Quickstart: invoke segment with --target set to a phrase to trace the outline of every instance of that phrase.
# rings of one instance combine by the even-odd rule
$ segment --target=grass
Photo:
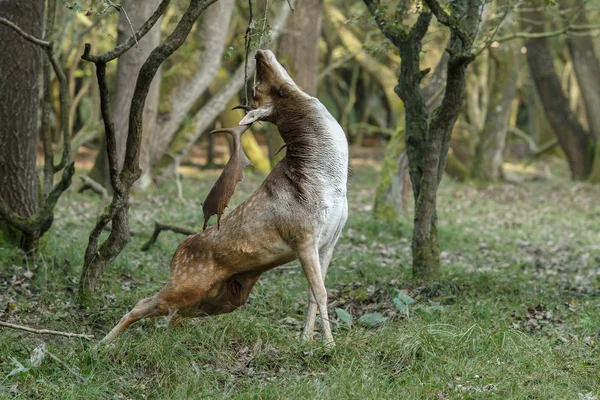
[[[600,187],[563,181],[529,182],[519,185],[467,185],[444,182],[439,193],[439,224],[444,278],[437,284],[419,285],[410,281],[410,224],[372,219],[370,209],[377,172],[367,167],[355,169],[349,189],[350,217],[334,257],[327,280],[337,348],[327,352],[319,340],[305,345],[297,340],[306,309],[306,283],[297,263],[264,274],[246,306],[226,316],[187,320],[181,327],[166,329],[164,319],[146,320],[131,327],[111,347],[98,347],[84,340],[32,335],[12,330],[0,329],[0,398],[203,398],[262,399],[391,398],[414,399],[592,399],[600,394],[600,280]],[[39,265],[33,276],[17,251],[0,243],[2,319],[30,326],[104,335],[137,300],[155,293],[167,277],[170,258],[181,236],[165,233],[148,253],[138,250],[150,235],[154,221],[202,226],[201,202],[217,176],[212,174],[183,180],[185,203],[178,199],[175,184],[168,184],[150,195],[135,195],[131,208],[132,241],[106,272],[97,308],[80,310],[75,303],[75,292],[88,234],[102,205],[95,196],[70,192],[60,202],[54,226],[45,239]],[[43,341],[50,352],[87,380],[83,382],[60,363],[48,357],[28,372],[6,377],[16,368],[13,358],[28,367],[31,353]],[[261,176],[248,176],[231,203],[238,203],[260,184]],[[397,289],[416,300],[407,313],[394,307]],[[358,322],[363,314],[378,312],[388,320],[372,328]],[[339,319],[334,309],[345,309],[353,318],[351,326]]]

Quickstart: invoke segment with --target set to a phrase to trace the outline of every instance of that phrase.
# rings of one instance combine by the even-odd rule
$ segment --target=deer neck
[[[282,118],[276,118],[275,122],[286,145],[286,156],[282,162],[290,174],[296,175],[304,181],[308,182],[316,180],[322,183],[324,177],[332,180],[343,181],[344,185],[347,177],[348,159],[348,145],[344,132],[336,121],[318,99],[308,96],[290,98],[276,108],[276,114]]]

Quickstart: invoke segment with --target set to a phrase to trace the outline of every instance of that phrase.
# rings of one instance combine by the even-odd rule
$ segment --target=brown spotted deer
[[[268,121],[276,125],[286,144],[286,155],[274,168],[258,190],[220,221],[220,226],[214,226],[186,238],[178,247],[171,262],[169,279],[157,295],[139,301],[131,312],[127,313],[103,340],[109,341],[131,324],[145,317],[165,315],[181,317],[195,317],[228,313],[243,305],[262,273],[299,258],[309,285],[309,307],[301,338],[305,341],[312,338],[317,309],[321,314],[324,340],[327,345],[334,345],[328,317],[327,296],[324,280],[337,241],[347,218],[347,198],[348,146],[346,137],[341,127],[319,100],[304,93],[295,83],[270,51],[258,50],[255,56],[257,65],[252,105],[240,107],[248,112],[239,125],[249,125],[256,121]],[[227,204],[234,188],[229,188],[225,195]],[[237,171],[244,168],[246,163],[238,163]],[[233,153],[243,152],[240,145]],[[228,179],[237,182],[238,177]]]

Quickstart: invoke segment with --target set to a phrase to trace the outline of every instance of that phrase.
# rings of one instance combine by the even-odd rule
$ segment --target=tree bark
[[[373,0],[363,0],[380,29],[391,42],[398,47],[401,58],[400,71],[395,91],[404,102],[405,118],[406,146],[415,203],[414,227],[412,243],[413,265],[413,275],[417,280],[434,281],[440,278],[439,242],[437,231],[436,196],[446,163],[452,129],[459,114],[465,91],[466,73],[467,65],[475,58],[471,52],[474,39],[479,23],[483,2],[478,0],[459,0],[452,2],[449,13],[435,0],[424,0],[427,9],[420,10],[418,19],[409,31],[404,31],[401,19],[405,11],[401,1],[396,12],[396,20],[391,23],[385,19],[378,3]],[[451,38],[447,48],[449,55],[445,93],[441,103],[430,120],[426,102],[419,84],[427,72],[420,69],[420,56],[423,40],[433,15],[451,31]]]
[[[38,126],[38,77],[40,70],[40,49],[34,44],[29,42],[7,27],[0,25],[0,195],[11,210],[22,216],[30,217],[37,211],[39,183],[36,171],[36,150]],[[23,28],[30,34],[36,37],[42,37],[44,1],[25,2],[14,0],[0,1],[0,15]],[[29,251],[35,247],[37,238],[16,233],[0,222],[9,240],[18,241],[24,250]]]
[[[296,11],[289,17],[285,32],[281,36],[279,41],[278,52],[279,59],[287,65],[287,69],[294,81],[309,95],[316,96],[317,92],[319,57],[319,42],[322,28],[323,12],[323,0],[301,0],[296,2]]]
[[[131,101],[135,89],[136,79],[141,67],[148,57],[150,53],[160,42],[160,21],[138,42],[139,46],[128,51],[120,57],[117,65],[115,99],[113,109],[114,121],[116,133],[117,156],[120,170],[124,161],[126,139],[128,132],[128,120]],[[150,165],[150,154],[154,138],[160,91],[160,72],[158,72],[150,87],[144,110],[144,132],[140,154],[140,166],[144,174],[148,173]],[[131,30],[138,30],[142,25],[153,13],[159,4],[161,0],[125,0],[121,3],[131,22],[131,27],[123,11],[120,13],[118,28],[118,43],[120,44],[126,41],[132,34]],[[107,188],[111,187],[108,161],[106,149],[106,143],[105,138],[89,176]],[[139,184],[145,188],[148,184],[148,176],[146,175]]]
[[[561,147],[567,158],[573,179],[578,180],[586,179],[590,173],[593,148],[591,138],[583,128],[570,108],[568,100],[562,90],[560,80],[556,72],[554,61],[547,38],[528,38],[524,44],[527,49],[527,58],[531,74],[547,117],[552,127]],[[522,27],[532,33],[539,33],[544,31],[544,11],[537,3],[535,7],[529,8],[527,12],[521,12],[524,18],[521,22]]]
[[[494,64],[494,70],[485,121],[476,149],[471,175],[475,178],[486,181],[496,181],[500,177],[507,132],[512,112],[512,105],[517,92],[518,64],[520,46],[517,41],[508,41],[495,48],[490,48],[490,57]]]
[[[596,140],[600,140],[600,63],[596,54],[592,35],[567,35],[566,40],[567,45],[578,83],[585,105],[586,115],[590,132]],[[585,4],[584,0],[566,0],[558,2],[560,6],[563,10],[580,8],[573,22],[580,25],[590,25],[586,16]]]
[[[84,258],[84,264],[79,284],[79,304],[90,305],[93,301],[95,292],[101,285],[101,278],[105,269],[120,253],[129,241],[129,225],[128,218],[129,196],[131,187],[141,174],[139,164],[145,102],[152,80],[163,62],[183,44],[194,24],[203,11],[217,0],[190,0],[188,8],[171,34],[153,50],[140,69],[131,102],[125,156],[122,171],[118,173],[118,163],[116,151],[116,135],[110,112],[106,79],[106,63],[119,53],[115,50],[98,56],[90,56],[88,44],[82,58],[95,62],[101,97],[101,107],[106,133],[111,182],[114,191],[111,203],[99,218],[90,235]],[[151,25],[164,11],[170,0],[162,0],[158,8],[144,26]],[[111,220],[112,224],[110,236],[99,246],[100,234]]]

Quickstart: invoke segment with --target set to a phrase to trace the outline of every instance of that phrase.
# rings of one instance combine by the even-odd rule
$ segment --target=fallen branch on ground
[[[143,251],[147,251],[157,240],[160,232],[165,231],[170,231],[186,235],[191,235],[197,233],[197,231],[189,228],[171,225],[168,225],[157,222],[155,222],[155,226],[154,231],[151,237],[145,245],[140,249]]]
[[[88,340],[93,340],[95,336],[90,335],[74,333],[57,331],[45,329],[36,329],[24,326],[14,324],[2,321],[0,321],[0,325],[5,327],[25,331],[30,333],[41,334],[49,334],[62,336],[69,337],[75,337],[82,338]]]

